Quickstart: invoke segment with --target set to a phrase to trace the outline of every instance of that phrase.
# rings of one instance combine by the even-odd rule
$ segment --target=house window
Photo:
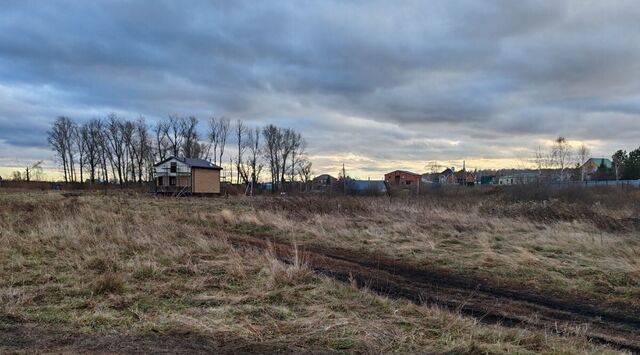
[[[410,179],[409,181],[408,179],[406,182],[406,185],[410,185],[411,183]]]
[[[163,186],[164,184],[163,177],[158,177],[158,186]]]
[[[169,185],[172,186],[176,186],[177,179],[175,178],[177,177],[169,177]]]
[[[172,173],[176,173],[177,171],[177,163],[175,162],[171,162],[170,165],[170,172]]]

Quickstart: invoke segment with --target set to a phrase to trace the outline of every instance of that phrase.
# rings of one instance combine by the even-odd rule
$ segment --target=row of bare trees
[[[154,157],[148,126],[143,118],[133,121],[127,120],[112,114],[103,119],[92,119],[82,124],[78,124],[68,117],[58,117],[48,133],[48,141],[55,153],[63,169],[65,182],[84,182],[86,177],[92,184],[98,181],[107,182],[116,182],[123,184],[130,182],[141,182],[147,179]]]
[[[289,128],[282,128],[271,125],[264,127],[250,127],[239,119],[234,124],[226,117],[213,117],[208,120],[206,134],[202,135],[198,132],[199,122],[196,117],[169,116],[150,127],[142,117],[136,120],[128,120],[111,113],[105,118],[98,118],[79,124],[67,117],[57,118],[48,134],[48,141],[62,167],[65,182],[85,182],[85,176],[92,185],[97,181],[123,184],[146,181],[151,177],[154,162],[163,160],[171,156],[207,159],[220,166],[224,165],[225,148],[230,135],[234,136],[237,147],[236,156],[229,159],[229,178],[235,173],[235,182],[248,184],[252,187],[257,183],[265,166],[269,168],[273,189],[279,188],[287,181],[311,181],[311,164],[306,155],[306,143],[300,134]]]

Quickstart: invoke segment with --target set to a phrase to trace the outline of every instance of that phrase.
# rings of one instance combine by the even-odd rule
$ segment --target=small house
[[[456,183],[459,185],[467,186],[471,186],[475,185],[476,181],[476,177],[474,173],[470,172],[468,172],[465,170],[461,170],[454,174]]]
[[[451,185],[456,184],[458,183],[455,174],[455,168],[451,167],[453,168],[448,168],[441,172],[439,176],[439,183],[443,185]]]
[[[400,185],[407,185],[418,184],[422,176],[419,174],[407,171],[401,170],[397,170],[391,172],[384,175],[384,180],[387,184]]]
[[[204,159],[177,157],[172,156],[154,165],[153,175],[156,193],[170,193],[178,195],[191,194],[218,194],[221,192],[220,183],[220,172],[222,168]]]
[[[323,175],[316,176],[312,181],[312,190],[319,191],[325,190],[329,188],[337,182],[336,178],[330,175],[326,174],[321,174]]]
[[[539,182],[541,177],[539,173],[535,172],[518,172],[520,173],[515,173],[507,175],[500,176],[498,180],[498,185],[519,185],[534,184]]]
[[[582,175],[583,179],[591,180],[595,178],[599,170],[605,170],[605,171],[613,169],[613,163],[610,159],[602,158],[591,158],[585,162],[579,169]]]

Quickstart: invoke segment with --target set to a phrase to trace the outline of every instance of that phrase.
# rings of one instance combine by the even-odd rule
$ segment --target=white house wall
[[[154,168],[154,177],[161,176],[174,176],[181,175],[190,174],[191,172],[190,166],[174,158],[163,163],[155,167]],[[171,173],[170,171],[171,163],[173,162],[177,163],[177,173]]]

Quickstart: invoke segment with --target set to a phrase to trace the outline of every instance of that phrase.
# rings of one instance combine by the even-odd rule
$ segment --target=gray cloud
[[[173,1],[10,1],[5,1],[0,16],[0,138],[6,146],[46,146],[45,130],[56,116],[64,114],[81,120],[115,111],[131,116],[144,115],[152,121],[172,113],[193,114],[201,118],[214,114],[242,118],[254,124],[286,124],[302,131],[309,139],[310,152],[318,156],[338,156],[351,153],[376,161],[391,161],[476,158],[518,159],[523,148],[532,148],[540,140],[562,134],[576,140],[597,141],[598,154],[609,154],[614,147],[629,149],[639,144],[640,126],[636,119],[640,110],[640,49],[638,19],[640,11],[633,1],[615,1],[604,4],[576,1],[408,1],[400,4],[383,1],[290,1],[268,2],[242,1],[189,1],[186,5]],[[5,148],[0,159],[20,154]],[[363,169],[374,165],[362,161]]]

